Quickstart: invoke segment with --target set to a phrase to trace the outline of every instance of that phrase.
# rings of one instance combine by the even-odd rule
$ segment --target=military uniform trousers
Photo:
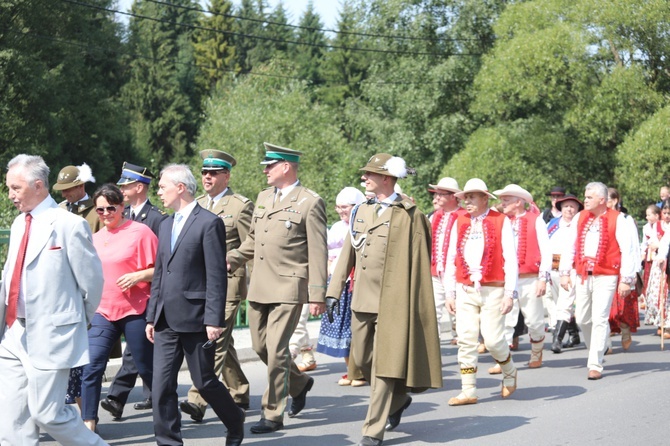
[[[518,321],[519,313],[522,313],[529,330],[529,334],[532,341],[540,341],[545,337],[544,306],[542,297],[536,297],[536,288],[538,279],[537,274],[533,274],[533,277],[519,277],[517,284],[518,298],[514,300],[513,308],[505,317],[505,337],[508,344],[512,345],[514,331]]]
[[[458,320],[457,328],[458,338],[458,360],[461,369],[470,368],[476,368],[478,364],[478,354],[477,349],[480,330],[486,347],[497,362],[503,362],[509,358],[510,354],[509,346],[503,335],[505,316],[501,314],[501,307],[504,296],[504,287],[482,286],[478,292],[474,287],[456,284],[456,312]]]
[[[268,366],[268,386],[262,398],[262,418],[277,422],[282,421],[287,402],[288,396],[295,396],[302,392],[310,379],[307,375],[299,371],[291,356],[289,348],[289,340],[298,322],[303,305],[282,303],[265,304],[249,301],[248,310],[249,324],[252,341],[252,347],[262,361]]]
[[[588,369],[602,372],[604,355],[607,348],[607,339],[609,335],[609,316],[614,295],[617,291],[618,276],[596,275],[582,277],[577,275],[576,286],[575,313],[576,321],[583,333],[589,351],[588,358]]]
[[[229,390],[236,404],[241,405],[249,405],[249,383],[241,367],[234,345],[233,333],[237,315],[242,301],[238,300],[226,301],[225,327],[222,334],[216,344],[215,359],[214,370],[217,376],[221,376],[224,384]],[[193,385],[188,392],[188,401],[199,406],[204,411],[208,404]]]
[[[374,358],[378,340],[376,334],[377,319],[378,315],[374,313],[368,313],[353,311],[351,324],[352,336],[352,353],[354,361],[361,369],[364,376],[371,386],[370,401],[365,421],[362,430],[362,435],[383,440],[388,416],[401,408],[407,400],[407,389],[403,380],[376,376],[376,368]]]

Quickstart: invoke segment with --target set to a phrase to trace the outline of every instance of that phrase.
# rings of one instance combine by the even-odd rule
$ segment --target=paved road
[[[650,327],[641,327],[629,352],[624,353],[620,346],[620,337],[614,338],[614,354],[606,357],[604,377],[599,381],[587,381],[585,346],[557,355],[545,349],[544,367],[536,370],[526,369],[530,348],[527,335],[522,340],[520,351],[513,355],[519,367],[519,388],[511,398],[503,401],[500,397],[500,376],[489,377],[485,370],[494,363],[488,354],[482,355],[478,375],[479,403],[471,406],[449,407],[445,402],[459,392],[460,384],[456,359],[457,347],[442,343],[444,388],[416,395],[396,431],[386,435],[385,445],[590,445],[627,446],[641,444],[664,444],[668,437],[668,417],[670,413],[670,351],[660,351],[660,339]],[[337,380],[345,371],[344,361],[319,355],[317,368],[313,373],[316,384],[308,396],[306,409],[296,419],[285,418],[285,430],[262,436],[249,433],[248,427],[259,419],[260,398],[266,382],[266,369],[260,361],[246,362],[244,368],[252,385],[251,410],[247,412],[247,437],[244,444],[279,446],[337,446],[357,444],[368,401],[369,387],[354,388],[337,386]],[[151,412],[137,412],[128,404],[122,422],[114,422],[104,410],[100,411],[100,434],[111,445],[136,445],[153,444]],[[225,428],[209,409],[204,423],[194,425],[186,415],[181,427],[186,445],[224,445]],[[179,395],[186,395],[190,380],[187,373],[181,373]],[[131,403],[141,399],[141,389],[137,386],[131,395]],[[45,436],[43,445],[56,445]]]

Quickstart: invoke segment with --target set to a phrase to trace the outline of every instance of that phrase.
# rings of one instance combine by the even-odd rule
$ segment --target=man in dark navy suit
[[[148,196],[149,184],[154,177],[148,168],[124,162],[120,179],[116,183],[122,191],[126,205],[124,209],[124,217],[147,225],[158,236],[160,223],[167,217],[166,213],[160,210],[149,201]],[[130,349],[126,346],[123,355],[122,365],[109,388],[107,397],[101,401],[101,407],[111,413],[115,419],[120,419],[129,395],[135,385],[138,375],[138,371],[134,363]],[[151,390],[144,384],[143,389],[143,400],[133,405],[136,410],[152,409]]]
[[[194,198],[197,186],[194,176],[186,165],[169,165],[161,171],[158,194],[165,207],[175,210],[173,217],[164,220],[160,227],[158,250],[150,300],[147,310],[147,338],[155,344],[154,356],[153,409],[155,436],[158,445],[182,445],[178,407],[177,380],[180,365],[185,357],[195,387],[228,429],[226,446],[241,445],[244,435],[244,411],[238,408],[226,387],[218,379],[214,370],[214,342],[223,333],[227,289],[225,225],[221,219],[200,207]]]

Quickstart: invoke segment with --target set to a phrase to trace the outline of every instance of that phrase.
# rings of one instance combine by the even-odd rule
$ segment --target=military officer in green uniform
[[[227,256],[231,272],[235,271],[248,261],[254,261],[248,296],[248,314],[253,348],[268,367],[268,387],[262,398],[262,416],[260,421],[251,427],[251,432],[257,434],[273,432],[283,428],[283,418],[288,396],[292,396],[291,406],[288,412],[288,417],[295,417],[305,406],[307,393],[315,380],[298,370],[290,355],[289,340],[296,327],[303,304],[310,304],[311,315],[320,315],[325,309],[325,295],[327,279],[327,234],[325,203],[318,194],[302,186],[297,177],[301,152],[265,143],[266,155],[262,162],[269,187],[259,193],[248,237],[239,248],[231,250]]]
[[[197,198],[198,204],[221,218],[226,226],[226,251],[238,248],[249,232],[254,206],[253,202],[245,196],[235,193],[229,186],[232,168],[236,165],[236,160],[228,153],[217,150],[206,150],[199,153],[203,159],[202,170],[202,184],[206,194]],[[221,337],[217,340],[215,356],[215,371],[225,384],[238,407],[245,409],[249,409],[249,382],[240,365],[234,345],[233,330],[240,305],[247,296],[247,269],[243,266],[228,275],[228,284],[226,302],[225,326]],[[199,422],[203,419],[207,404],[193,385],[188,393],[188,399],[180,402],[182,412],[188,413],[194,421]]]
[[[54,191],[60,191],[65,200],[58,204],[60,207],[82,217],[89,223],[93,234],[102,228],[102,224],[95,210],[95,205],[92,198],[86,193],[85,186],[86,182],[95,182],[91,169],[85,162],[80,166],[74,166],[72,165],[62,168],[58,175],[57,181],[53,188]]]
[[[149,186],[151,181],[154,177],[148,168],[124,162],[120,178],[117,183],[124,196],[124,218],[136,221],[148,225],[157,237],[160,224],[167,217],[166,213],[152,204],[148,198]],[[135,386],[138,374],[131,352],[127,345],[123,352],[122,365],[113,380],[108,391],[108,396],[100,402],[102,408],[111,413],[114,418],[118,420],[122,417],[123,410],[131,391]],[[148,410],[152,408],[151,391],[147,385],[143,385],[143,400],[134,404],[135,410]]]
[[[431,229],[428,220],[408,198],[393,191],[398,178],[404,178],[408,172],[404,159],[380,152],[372,157],[362,169],[366,192],[376,196],[351,210],[350,231],[345,240],[327,291],[328,318],[337,310],[337,300],[353,267],[355,284],[351,303],[352,315],[351,323],[353,359],[371,385],[370,401],[359,446],[382,446],[385,431],[394,429],[400,422],[403,411],[413,402],[408,392],[442,387],[441,357],[430,266]]]

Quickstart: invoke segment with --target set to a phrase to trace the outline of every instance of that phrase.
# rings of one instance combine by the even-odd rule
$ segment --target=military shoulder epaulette
[[[250,199],[240,194],[236,193],[234,193],[233,196],[237,199],[244,203],[248,203],[250,200]]]
[[[207,194],[203,194],[195,198],[196,202],[197,201],[206,197],[207,197]]]
[[[152,206],[152,209],[158,212],[162,215],[166,215],[166,212],[165,211],[160,209],[155,206]]]
[[[304,188],[305,191],[310,194],[316,198],[320,198],[319,194],[312,190],[308,188]]]

